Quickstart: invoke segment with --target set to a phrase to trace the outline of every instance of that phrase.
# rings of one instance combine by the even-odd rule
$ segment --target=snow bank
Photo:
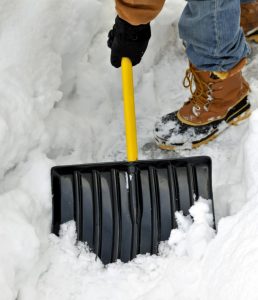
[[[68,86],[72,84],[76,75],[77,64],[86,52],[94,36],[100,27],[95,28],[97,21],[94,16],[100,11],[101,6],[98,1],[39,1],[25,0],[21,2],[13,0],[1,1],[0,69],[0,93],[1,97],[0,108],[0,139],[1,143],[0,156],[1,167],[0,176],[2,180],[0,200],[0,235],[1,239],[0,262],[0,298],[4,300],[16,299],[20,287],[44,248],[44,244],[48,239],[51,216],[51,200],[49,170],[53,163],[49,159],[55,132],[48,131],[50,115],[56,104],[66,92]],[[68,66],[73,59],[73,67]]]
[[[89,252],[88,248],[82,244],[76,245],[75,223],[71,222],[63,226],[60,239],[53,235],[48,249],[44,256],[45,266],[40,271],[42,277],[33,291],[32,285],[21,290],[21,299],[46,299],[50,300],[81,299],[122,299],[149,299],[153,300],[162,299],[167,295],[184,299],[191,297],[193,290],[197,288],[200,268],[200,259],[204,254],[209,242],[214,236],[214,230],[210,227],[212,223],[212,216],[209,209],[209,201],[201,200],[192,207],[191,212],[194,222],[178,213],[179,228],[172,231],[169,241],[161,244],[159,256],[140,255],[130,263],[126,264],[119,262],[104,267],[94,254]],[[36,279],[31,278],[31,282]]]
[[[196,220],[192,223],[178,213],[179,229],[173,232],[169,241],[161,245],[159,256],[140,256],[129,264],[116,263],[105,268],[84,245],[75,245],[74,224],[67,224],[61,238],[49,236],[51,219],[51,197],[49,171],[51,166],[57,163],[69,163],[122,160],[125,156],[123,121],[123,110],[121,100],[120,71],[110,67],[106,38],[108,30],[112,26],[115,13],[113,0],[51,0],[34,1],[2,0],[0,6],[0,96],[0,142],[1,181],[0,192],[0,300],[67,299],[95,299],[156,300],[161,299],[192,300],[227,299],[254,299],[258,291],[255,284],[257,253],[257,167],[257,110],[252,116],[249,128],[248,121],[231,128],[209,145],[196,150],[180,152],[182,156],[209,154],[213,160],[214,191],[217,220],[225,216],[236,214],[221,221],[218,225],[218,235],[214,238],[207,207],[201,200],[190,212]],[[179,154],[158,151],[152,144],[152,131],[156,118],[163,114],[176,109],[187,99],[188,93],[181,84],[188,63],[175,26],[185,2],[168,0],[161,16],[153,24],[152,40],[142,64],[135,68],[136,103],[140,158],[171,158]],[[258,85],[257,74],[258,61],[255,57],[246,69],[245,74],[252,86],[250,98],[253,108],[257,108]]]
[[[40,246],[44,247],[44,243],[48,243],[48,237],[50,225],[51,207],[49,199],[51,198],[49,174],[49,169],[52,164],[45,156],[37,152],[32,152],[25,163],[21,163],[6,179],[6,185],[16,186],[9,191],[0,195],[0,237],[1,241],[0,258],[0,299],[7,300],[16,299],[20,287],[26,282],[28,274],[37,262],[41,251]]]
[[[204,275],[200,285],[202,290],[201,299],[211,300],[215,299],[217,300],[232,299],[245,300],[243,299],[253,300],[257,299],[257,283],[258,261],[258,223],[257,219],[258,209],[258,193],[252,201],[245,206],[236,216],[223,219],[219,224],[218,234],[215,240],[211,243],[203,261],[202,271]]]
[[[258,173],[257,169],[258,163],[258,155],[256,150],[258,143],[258,132],[257,128],[258,120],[258,110],[255,110],[250,118],[249,133],[245,145],[245,174],[247,198],[249,201],[241,211],[234,216],[226,218],[220,221],[216,238],[211,242],[203,261],[203,273],[205,276],[201,283],[202,291],[202,299],[210,300],[214,299],[218,300],[231,299],[236,299],[240,300],[245,299],[252,300],[257,299],[257,286],[258,258],[258,220],[257,216],[258,212]]]
[[[1,172],[0,176],[7,170],[25,158],[29,150],[39,145],[40,142],[44,135],[44,119],[49,113],[55,102],[61,99],[62,93],[58,90],[61,80],[61,62],[60,57],[53,48],[51,41],[57,33],[51,17],[46,19],[42,13],[51,4],[29,1],[26,0],[21,3],[17,1],[2,1],[1,6],[1,27],[0,50],[0,93],[1,97],[0,108],[0,138],[2,146],[0,150]],[[48,25],[49,29],[46,33],[46,25]]]

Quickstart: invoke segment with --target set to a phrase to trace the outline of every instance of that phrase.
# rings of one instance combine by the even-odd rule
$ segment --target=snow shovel
[[[182,211],[185,215],[199,196],[212,200],[211,160],[209,157],[198,157],[163,160],[138,161],[134,99],[132,64],[128,58],[122,58],[122,74],[127,153],[127,162],[117,162],[55,167],[52,170],[53,213],[52,232],[58,235],[61,224],[72,220],[76,222],[77,237],[79,241],[87,242],[90,249],[106,264],[114,262],[118,259],[124,262],[128,262],[139,254],[157,254],[159,242],[169,239],[171,229],[176,228],[175,211]]]

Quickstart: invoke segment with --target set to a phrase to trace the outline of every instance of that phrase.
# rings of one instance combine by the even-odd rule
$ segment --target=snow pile
[[[0,93],[1,97],[0,108],[0,138],[2,146],[0,150],[1,172],[0,176],[6,171],[25,158],[29,150],[38,146],[40,142],[44,137],[44,120],[48,115],[55,102],[61,99],[62,94],[59,90],[61,73],[61,62],[60,57],[55,51],[52,44],[52,39],[56,39],[57,31],[53,23],[55,16],[45,19],[42,13],[49,5],[43,3],[28,1],[24,0],[21,4],[17,1],[1,1],[1,27],[0,50]],[[46,33],[46,24],[50,28]],[[32,6],[29,10],[27,6]]]
[[[200,259],[204,254],[208,244],[214,236],[214,230],[212,229],[213,223],[213,217],[211,213],[210,200],[207,204],[207,201],[201,198],[195,204],[195,205],[191,207],[189,211],[191,218],[183,216],[181,212],[176,212],[176,216],[178,225],[178,229],[172,230],[170,238],[168,242],[174,251],[176,255],[181,256],[185,255],[193,258]]]
[[[249,201],[241,211],[237,215],[223,219],[219,222],[218,234],[214,240],[210,245],[203,261],[203,273],[205,275],[201,283],[202,293],[202,299],[213,300],[236,299],[241,300],[247,299],[253,300],[257,299],[257,282],[256,277],[258,270],[258,221],[257,217],[258,209],[258,173],[257,169],[258,161],[257,147],[258,143],[258,132],[257,128],[258,120],[258,110],[255,110],[250,119],[249,133],[245,145],[245,173],[247,197]]]
[[[40,247],[47,243],[50,225],[49,217],[51,209],[50,201],[49,200],[51,196],[50,189],[49,168],[51,167],[51,162],[43,155],[33,151],[28,158],[28,161],[19,165],[14,171],[10,173],[6,179],[6,185],[12,184],[13,188],[9,191],[0,195],[0,235],[1,239],[0,260],[0,288],[1,292],[0,299],[6,300],[12,299],[16,299],[19,288],[26,282],[27,276],[38,259],[41,251]]]
[[[203,276],[201,284],[201,299],[212,300],[236,299],[241,300],[247,299],[252,300],[257,299],[257,283],[258,261],[258,223],[257,219],[258,207],[258,194],[251,200],[240,213],[233,217],[225,218],[220,222],[216,239],[211,243],[203,261]]]
[[[164,299],[164,291],[168,291],[169,297],[179,295],[190,297],[194,287],[198,285],[198,275],[200,267],[200,259],[204,254],[209,242],[214,236],[214,231],[210,226],[212,223],[212,216],[209,209],[210,202],[201,199],[192,207],[191,212],[194,222],[190,219],[178,214],[179,229],[172,231],[169,241],[161,244],[159,256],[140,255],[130,263],[126,264],[119,262],[104,267],[94,254],[89,252],[88,248],[81,243],[76,247],[76,242],[75,223],[71,222],[64,225],[61,231],[61,237],[51,236],[51,240],[50,245],[42,260],[49,261],[40,271],[42,277],[33,291],[32,287],[21,290],[21,295],[26,299],[72,299],[104,299],[108,294],[108,298],[117,299],[147,299]],[[190,272],[186,279],[182,281],[186,271]],[[182,257],[189,252],[189,257]],[[70,283],[73,277],[73,284]]]
[[[0,254],[0,299],[6,300],[17,298],[17,294],[31,269],[37,261],[44,248],[44,243],[48,241],[51,218],[51,200],[49,170],[54,163],[48,159],[51,155],[53,141],[58,133],[53,129],[59,124],[50,124],[51,114],[56,104],[66,92],[66,88],[75,81],[77,65],[87,51],[89,45],[102,26],[96,27],[97,21],[95,17],[97,13],[101,13],[101,6],[99,2],[93,1],[39,1],[25,0],[21,2],[15,0],[1,1],[0,70],[1,79],[0,84],[0,139],[1,143],[0,156],[1,167],[0,224],[1,249]],[[68,132],[65,139],[70,141]],[[78,125],[73,122],[74,128]],[[73,66],[69,66],[72,60]]]
[[[128,264],[116,263],[105,268],[83,245],[75,245],[74,225],[68,223],[60,239],[49,234],[51,219],[51,197],[49,171],[51,166],[60,163],[69,163],[122,160],[125,156],[123,121],[123,109],[121,99],[120,72],[109,65],[109,50],[106,46],[106,37],[115,17],[113,0],[70,0],[64,1],[2,0],[0,14],[1,33],[0,38],[0,95],[0,142],[1,181],[0,208],[0,300],[71,299],[106,299],[145,300],[172,299],[181,300],[238,299],[255,299],[258,291],[255,285],[257,254],[257,201],[258,193],[257,154],[258,136],[257,131],[258,111],[254,112],[248,128],[248,121],[229,129],[213,142],[200,149],[180,152],[181,156],[198,155],[210,155],[213,160],[213,173],[216,219],[235,214],[220,221],[218,225],[218,233],[215,239],[206,203],[200,200],[190,211],[195,220],[194,224],[178,213],[179,229],[172,232],[170,240],[160,246],[160,256],[140,256]],[[153,24],[152,39],[142,64],[135,68],[136,103],[140,158],[171,158],[179,154],[163,152],[152,146],[152,130],[157,117],[177,109],[189,97],[189,91],[182,89],[181,83],[188,63],[176,27],[184,2],[177,0],[168,0],[162,14]],[[250,99],[254,111],[257,107],[258,85],[257,73],[258,61],[256,55],[246,69],[245,74],[252,87]]]

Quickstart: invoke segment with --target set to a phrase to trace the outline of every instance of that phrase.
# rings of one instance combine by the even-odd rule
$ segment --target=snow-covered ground
[[[258,289],[256,279],[258,271],[258,115],[257,105],[258,91],[258,47],[253,46],[253,59],[244,71],[252,89],[250,99],[253,111],[252,117],[240,125],[229,129],[215,141],[197,150],[174,153],[163,152],[152,146],[152,131],[155,120],[164,113],[177,109],[188,96],[189,91],[182,88],[182,81],[187,64],[187,59],[177,33],[177,24],[184,2],[180,0],[168,0],[162,13],[153,24],[153,36],[147,52],[141,65],[135,68],[136,98],[140,159],[183,156],[208,155],[213,158],[213,174],[214,196],[218,231],[216,237],[210,226],[205,203],[201,201],[191,210],[196,222],[191,225],[182,217],[180,228],[173,232],[169,241],[161,245],[159,256],[140,256],[129,264],[116,263],[105,268],[83,245],[75,245],[74,227],[72,223],[65,225],[60,239],[50,234],[51,214],[51,199],[49,169],[56,164],[83,163],[123,160],[125,156],[123,121],[123,108],[121,98],[120,70],[113,69],[109,63],[109,50],[106,46],[106,37],[115,17],[113,0],[22,0],[0,0],[0,161],[1,165],[0,206],[0,300],[67,300],[92,299],[157,300],[161,299],[192,300],[253,300],[258,299]]]

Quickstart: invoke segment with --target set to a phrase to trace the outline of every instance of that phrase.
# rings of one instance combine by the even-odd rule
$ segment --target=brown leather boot
[[[242,26],[247,39],[250,41],[254,41],[258,43],[258,0],[254,0],[256,1],[248,2],[250,3],[241,4],[241,28]]]
[[[216,137],[230,125],[234,125],[246,118],[250,115],[250,105],[247,98],[249,90],[249,86],[242,75],[242,69],[246,63],[246,59],[242,59],[234,68],[227,72],[217,72],[203,71],[197,70],[191,63],[184,80],[184,86],[189,87],[192,95],[190,99],[185,103],[182,108],[176,111],[162,117],[160,121],[156,123],[155,130],[155,140],[160,148],[168,150],[174,150],[175,148],[188,149],[195,148],[212,140]],[[193,90],[193,84],[195,84],[195,90]]]

